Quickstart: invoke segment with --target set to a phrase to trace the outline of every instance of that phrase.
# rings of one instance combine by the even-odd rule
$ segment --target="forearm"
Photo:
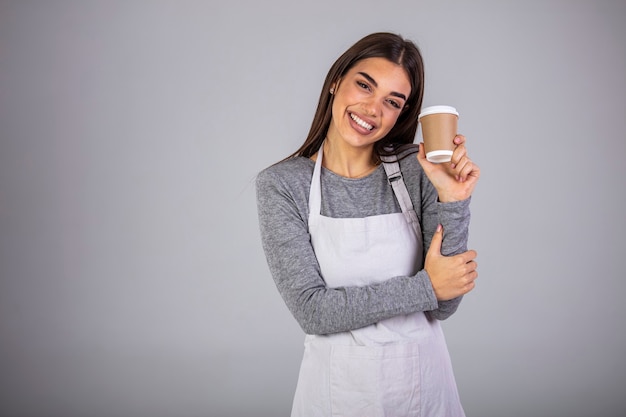
[[[408,314],[418,311],[430,311],[438,305],[432,291],[428,291],[430,283],[425,273],[421,272],[416,277],[396,277],[377,284],[358,287],[354,286],[335,288],[329,288],[323,285],[313,286],[303,289],[286,285],[277,285],[280,293],[292,313],[305,333],[310,334],[327,334],[353,330],[373,324],[398,315]]]
[[[443,226],[444,234],[441,253],[446,256],[455,255],[467,251],[468,245],[470,214],[469,205],[470,199],[457,203],[439,203],[448,206],[440,211],[440,222]],[[444,320],[455,313],[462,300],[463,296],[460,296],[453,299],[444,301],[439,301],[438,308],[430,312],[431,316],[439,320]]]
[[[425,202],[422,223],[425,252],[429,247],[435,230],[438,224],[442,225],[444,233],[444,238],[442,244],[441,253],[446,256],[455,255],[467,251],[469,233],[470,213],[470,207],[471,198],[461,201],[446,203],[439,202],[436,193],[430,184],[424,184],[424,188],[425,192],[423,196]],[[441,320],[448,318],[456,311],[462,300],[462,296],[453,299],[438,302],[438,307],[429,313],[434,318]]]
[[[382,282],[373,285],[329,288],[323,280],[318,262],[311,244],[306,220],[308,216],[301,201],[300,209],[285,186],[278,180],[263,176],[257,180],[257,201],[261,238],[269,268],[278,290],[292,314],[306,333],[313,334],[325,334],[351,330],[367,326],[397,315],[430,310],[437,308],[437,301],[426,272],[422,271],[411,277],[390,277]]]
[[[462,201],[451,203],[438,203],[439,222],[443,227],[444,236],[441,250],[441,254],[445,256],[455,255],[464,252],[468,250],[469,227],[470,221],[470,206],[471,198]]]
[[[329,288],[324,281],[307,233],[304,228],[290,239],[283,240],[281,244],[276,244],[282,233],[266,223],[262,221],[261,234],[264,248],[269,268],[278,290],[289,309],[305,333],[312,334],[326,334],[352,330],[370,325],[397,315],[433,310],[438,306],[427,272],[422,271],[411,277],[394,277],[373,285]]]

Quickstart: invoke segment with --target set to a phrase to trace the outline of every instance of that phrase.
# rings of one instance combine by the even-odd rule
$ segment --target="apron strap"
[[[417,215],[415,211],[403,178],[399,163],[396,155],[384,157],[383,165],[387,175],[388,181],[392,188],[398,202],[407,221],[413,228],[417,235],[417,236],[421,236],[421,229]]]

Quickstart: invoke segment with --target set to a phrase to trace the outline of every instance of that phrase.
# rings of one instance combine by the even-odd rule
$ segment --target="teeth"
[[[351,113],[350,112],[350,117],[360,126],[366,129],[371,130],[373,129],[373,126],[369,124],[355,115]]]

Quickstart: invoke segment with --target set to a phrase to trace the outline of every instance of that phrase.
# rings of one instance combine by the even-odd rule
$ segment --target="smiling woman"
[[[406,97],[410,96],[411,88],[407,73],[402,66],[380,57],[364,59],[358,62],[342,77],[334,83],[331,88],[334,98],[332,106],[332,119],[326,137],[326,146],[333,145],[336,151],[327,153],[326,167],[339,175],[353,177],[352,172],[368,172],[368,165],[376,165],[377,160],[372,158],[374,144],[387,136],[406,107]],[[347,160],[346,152],[351,152],[355,155]],[[346,165],[347,163],[360,164],[356,167]],[[332,155],[335,159],[328,159]],[[337,158],[343,158],[340,162]]]
[[[365,416],[464,416],[440,322],[455,312],[463,295],[473,289],[477,276],[474,250],[467,250],[470,197],[481,171],[467,156],[464,136],[455,136],[456,149],[449,164],[432,164],[426,160],[423,147],[413,145],[423,93],[423,63],[416,45],[392,33],[375,33],[360,40],[337,60],[327,75],[309,134],[298,152],[261,172],[257,178],[257,201],[261,235],[267,261],[280,294],[305,333],[305,349],[292,410],[292,417]]]
[[[409,94],[404,100],[404,109],[393,128],[386,137],[375,145],[375,154],[387,154],[385,147],[390,144],[408,144],[413,143],[417,128],[417,117],[422,104],[423,95],[424,66],[421,54],[413,42],[403,39],[399,36],[389,33],[376,33],[365,37],[351,47],[333,64],[326,77],[320,96],[317,109],[307,138],[304,143],[292,156],[298,156],[311,157],[319,148],[327,133],[331,121],[332,113],[331,103],[335,87],[346,76],[347,72],[361,61],[371,58],[381,58],[391,64],[396,64],[404,70],[404,77],[410,83]],[[377,82],[369,74],[365,73],[363,87],[370,85],[377,88]]]

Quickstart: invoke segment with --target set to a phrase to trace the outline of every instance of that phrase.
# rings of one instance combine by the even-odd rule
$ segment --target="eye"
[[[364,82],[360,81],[356,81],[357,85],[362,88],[368,90],[370,90],[370,88],[368,84]]]
[[[390,105],[396,109],[400,109],[402,108],[401,104],[396,101],[397,100],[388,99],[387,101]]]

